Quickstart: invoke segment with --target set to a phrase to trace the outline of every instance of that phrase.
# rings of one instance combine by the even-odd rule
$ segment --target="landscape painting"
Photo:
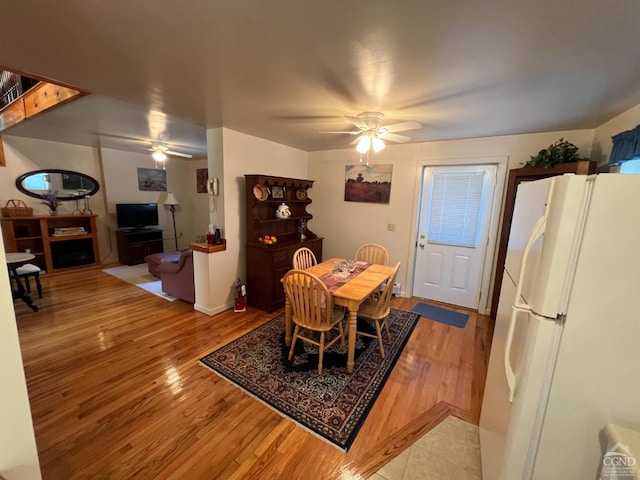
[[[139,191],[167,191],[166,171],[157,169],[137,168],[138,178]]]
[[[371,165],[359,164],[357,165],[346,165],[345,178],[345,192],[344,201],[376,203],[389,203],[390,197],[393,164],[383,164]]]

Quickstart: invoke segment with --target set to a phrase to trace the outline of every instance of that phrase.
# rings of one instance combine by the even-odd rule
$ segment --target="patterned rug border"
[[[350,386],[354,375],[359,375],[359,367],[366,371],[362,363],[369,363],[373,360],[378,363],[376,375],[370,379],[362,396],[356,399],[352,407],[354,418],[349,414],[346,428],[333,432],[328,425],[324,425],[299,409],[292,408],[291,412],[284,411],[288,403],[269,391],[260,393],[264,388],[257,383],[252,383],[244,377],[232,378],[229,374],[238,375],[235,371],[224,372],[225,366],[207,365],[206,360],[219,353],[223,355],[226,351],[243,342],[249,342],[256,336],[259,329],[268,329],[269,324],[279,321],[284,322],[284,314],[280,314],[261,325],[201,358],[199,362],[205,367],[275,412],[308,432],[345,452],[349,449],[395,366],[420,318],[418,313],[404,310],[392,309],[392,316],[400,315],[402,338],[393,338],[388,342],[384,334],[386,358],[381,359],[377,340],[358,337],[359,341],[364,338],[367,343],[356,359],[356,367],[352,374],[338,373],[337,377],[349,375],[347,386]],[[321,378],[329,374],[326,368]],[[387,353],[392,345],[394,349],[392,353]],[[346,354],[343,361],[346,365]],[[210,363],[216,363],[211,358]],[[282,409],[276,404],[282,404]],[[314,429],[314,423],[319,426]],[[359,363],[358,358],[364,359]],[[250,385],[243,385],[243,381]],[[330,436],[334,432],[334,439]],[[253,386],[254,390],[249,389]]]

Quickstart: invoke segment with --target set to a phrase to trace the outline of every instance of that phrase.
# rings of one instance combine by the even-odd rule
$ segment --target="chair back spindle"
[[[387,316],[389,314],[390,306],[393,290],[393,288],[397,274],[401,264],[399,261],[394,268],[394,270],[387,283],[379,298],[376,306],[374,310],[373,317],[380,318]]]
[[[362,245],[356,252],[354,259],[357,261],[364,261],[368,263],[374,264],[389,265],[389,254],[385,247],[381,245],[372,243]]]
[[[294,252],[292,263],[293,269],[299,270],[303,270],[311,267],[317,264],[317,260],[312,250],[306,247],[302,247]]]

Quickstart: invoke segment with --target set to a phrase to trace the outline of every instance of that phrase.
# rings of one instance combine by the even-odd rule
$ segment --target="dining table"
[[[8,269],[10,273],[10,280],[15,280],[16,284],[16,288],[12,288],[12,295],[13,299],[20,299],[30,307],[34,312],[38,312],[38,307],[34,305],[30,296],[27,292],[17,271],[18,268],[23,265],[34,259],[36,257],[31,253],[15,252],[6,253],[6,261]]]
[[[325,284],[332,295],[334,304],[348,308],[347,331],[348,348],[347,355],[347,372],[352,373],[354,369],[354,364],[356,337],[357,313],[362,303],[379,290],[381,285],[390,278],[394,271],[394,267],[377,264],[370,264],[363,262],[355,262],[355,269],[351,272],[338,271],[336,265],[343,265],[347,259],[341,258],[332,258],[304,270],[319,277]],[[285,344],[290,347],[292,336],[292,312],[289,299],[285,297]]]

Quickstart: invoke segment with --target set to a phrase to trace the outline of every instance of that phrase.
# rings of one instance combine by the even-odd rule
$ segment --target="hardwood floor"
[[[226,312],[212,318],[193,310],[191,305],[180,301],[169,302],[96,269],[43,278],[44,298],[36,302],[41,311],[33,313],[20,302],[15,307],[43,479],[262,479],[346,479],[368,477],[450,413],[477,424],[481,402],[493,324],[487,317],[472,313],[464,330],[421,318],[348,454],[343,452],[303,430],[199,364],[198,359],[275,316],[250,307],[245,313]],[[418,299],[394,298],[393,307],[410,310]]]

